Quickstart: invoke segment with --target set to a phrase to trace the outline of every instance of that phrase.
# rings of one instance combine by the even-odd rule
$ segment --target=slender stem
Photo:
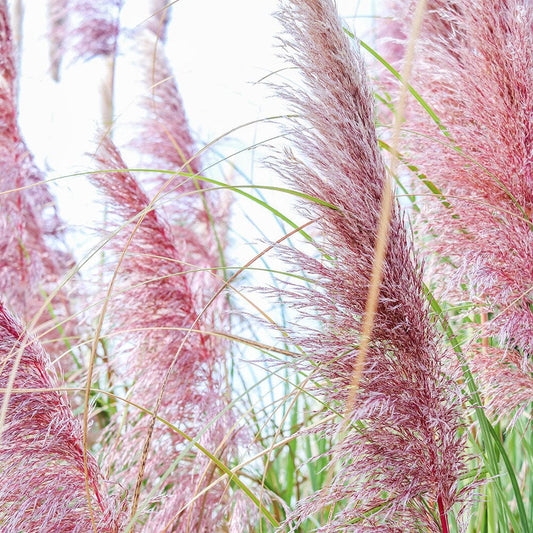
[[[442,497],[440,494],[437,499],[437,501],[439,512],[440,520],[442,528],[442,532],[445,533],[449,533],[449,528],[447,514],[444,508]]]
[[[488,313],[486,312],[482,312],[481,314],[482,336],[481,342],[482,346],[482,351],[483,355],[486,355],[488,350],[489,344],[489,337],[487,336],[486,329],[486,324],[488,321]]]

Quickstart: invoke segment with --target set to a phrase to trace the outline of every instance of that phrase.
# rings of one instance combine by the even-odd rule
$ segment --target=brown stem
[[[482,335],[483,335],[481,341],[482,347],[482,351],[483,355],[487,355],[487,350],[489,346],[489,338],[486,334],[486,329],[485,325],[488,321],[488,313],[486,312],[482,312],[481,315]]]

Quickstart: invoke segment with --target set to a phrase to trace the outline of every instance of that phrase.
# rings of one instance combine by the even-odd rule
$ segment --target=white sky
[[[248,122],[283,113],[283,105],[271,97],[271,89],[258,81],[283,66],[274,47],[278,26],[272,14],[277,8],[278,0],[180,0],[173,5],[165,52],[172,64],[192,130],[199,141],[206,143]],[[99,128],[101,99],[100,88],[105,70],[101,61],[95,60],[84,63],[67,61],[63,66],[61,84],[54,83],[49,76],[48,49],[46,37],[46,1],[25,0],[20,105],[20,122],[22,131],[40,167],[51,172],[48,176],[61,176],[92,167],[85,155],[94,148],[95,135]],[[137,65],[128,58],[127,50],[123,49],[118,63],[115,99],[116,139],[119,144],[133,135],[130,124],[134,119],[140,95],[133,82]],[[71,226],[86,226],[94,209],[94,193],[82,178],[70,178],[53,189],[58,198],[62,215]],[[258,124],[251,127],[239,128],[216,147],[227,155],[273,136],[276,131],[268,124]],[[363,15],[363,18],[348,19],[349,25],[356,20],[361,31],[368,31],[373,4],[371,0],[343,0],[338,2],[340,12],[345,16]],[[265,150],[249,151],[235,159],[249,177],[260,183],[267,183],[266,171],[255,162],[267,154]],[[126,0],[123,15],[125,27],[134,27],[146,18],[146,0]]]

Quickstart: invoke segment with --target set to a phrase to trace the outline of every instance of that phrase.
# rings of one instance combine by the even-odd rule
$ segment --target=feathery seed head
[[[7,310],[4,303],[0,303],[0,391],[0,401],[5,401],[6,389],[14,363],[18,361],[13,390],[10,394],[0,444],[0,526],[3,531],[35,530],[85,532],[92,530],[84,477],[81,424],[73,415],[67,398],[51,371],[49,358],[37,341],[24,331],[23,327]],[[88,472],[92,504],[98,531],[109,533],[118,532],[122,519],[117,501],[106,493],[102,475],[95,460],[89,455],[88,460]]]
[[[274,162],[282,177],[296,189],[339,208],[335,210],[316,204],[305,204],[305,211],[318,220],[322,238],[318,248],[321,260],[296,253],[297,263],[315,282],[311,288],[294,286],[290,295],[301,315],[322,323],[323,332],[301,329],[291,337],[306,353],[299,366],[313,371],[322,386],[318,392],[329,404],[345,403],[358,350],[361,322],[365,307],[373,261],[382,187],[387,176],[375,133],[373,100],[362,58],[346,37],[332,1],[308,0],[300,2],[282,1],[278,17],[286,31],[281,41],[287,58],[301,73],[304,91],[282,87],[279,92],[291,105],[298,117],[287,130],[294,150]],[[457,483],[463,470],[464,443],[458,432],[461,423],[455,385],[443,374],[445,355],[431,320],[422,287],[421,272],[410,244],[405,220],[396,204],[393,209],[379,301],[368,357],[351,420],[362,422],[358,429],[352,426],[333,452],[339,465],[331,486],[300,503],[290,517],[296,525],[327,506],[343,501],[345,505],[328,524],[327,531],[402,530],[424,527],[429,531],[440,531],[431,513],[416,501],[421,498],[448,511],[461,498]]]

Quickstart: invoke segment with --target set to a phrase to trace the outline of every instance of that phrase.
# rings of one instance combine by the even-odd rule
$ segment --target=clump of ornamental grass
[[[60,375],[34,333],[69,316],[69,306],[80,303],[59,282],[71,264],[54,200],[28,151],[17,124],[17,79],[5,0],[0,2],[0,185],[0,531],[159,532],[468,532],[530,531],[531,513],[529,413],[531,398],[529,264],[529,105],[533,12],[526,0],[389,2],[394,17],[375,29],[385,39],[384,58],[362,41],[380,63],[375,93],[356,36],[342,26],[333,0],[280,0],[281,49],[288,66],[276,91],[291,109],[284,119],[286,148],[275,153],[268,162],[289,188],[226,184],[205,176],[205,147],[198,151],[165,47],[172,28],[168,1],[151,0],[151,14],[127,33],[121,22],[122,0],[52,0],[49,4],[52,77],[58,81],[63,57],[106,60],[106,87],[102,122],[106,130],[95,153],[97,169],[89,174],[104,203],[103,238],[90,255],[102,258],[92,283],[87,286],[85,315],[94,330],[93,338],[77,346],[79,372]],[[138,60],[131,62],[145,78],[145,97],[137,101],[141,115],[129,145],[122,147],[115,137],[115,78],[121,74],[117,43],[126,33],[134,39]],[[259,253],[254,247],[242,266],[229,266],[226,257],[242,229],[238,218],[230,216],[230,195],[236,193],[256,202],[249,218],[259,226],[258,205],[293,227]],[[276,281],[274,310],[247,294],[240,277],[263,270]],[[230,288],[283,336],[281,348],[243,314],[226,292]],[[297,198],[298,223],[269,197],[265,187]],[[49,344],[54,357],[69,347],[64,329],[56,328],[63,345]],[[410,207],[394,198],[393,179],[412,202]],[[283,262],[269,268],[271,249],[279,249]],[[246,363],[237,360],[231,339],[240,341]],[[251,348],[266,352],[259,362],[248,357]],[[128,169],[126,160],[137,156],[141,170]],[[66,393],[85,390],[85,404]]]

